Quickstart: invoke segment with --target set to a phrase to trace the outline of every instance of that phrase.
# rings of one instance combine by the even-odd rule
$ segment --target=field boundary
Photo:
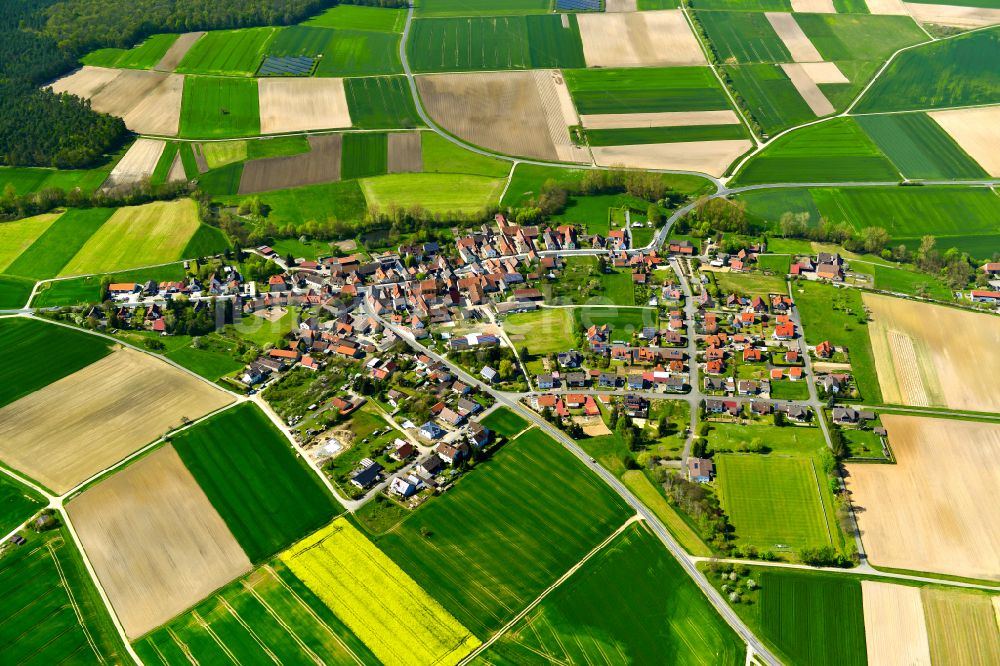
[[[833,541],[828,512],[823,501],[823,496],[822,487],[819,479],[814,460],[810,457],[810,464],[814,477],[817,492],[820,498],[823,509],[824,521],[827,531],[828,539],[831,545],[833,545]]]
[[[72,589],[64,573],[55,550],[51,541],[46,543],[46,547],[49,552],[62,584],[78,622],[83,631],[88,643],[98,659],[102,663],[106,663],[106,661],[101,653],[98,649],[73,594]],[[64,545],[66,542],[60,539]]]

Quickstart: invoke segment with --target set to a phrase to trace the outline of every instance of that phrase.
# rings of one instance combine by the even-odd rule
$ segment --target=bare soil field
[[[629,113],[613,114],[599,114],[581,115],[580,120],[583,127],[590,129],[607,129],[714,125],[740,124],[740,120],[734,111],[730,110],[712,111]]]
[[[688,170],[720,176],[733,161],[752,147],[750,140],[726,140],[724,141],[711,141],[596,147],[591,148],[597,164],[603,166],[621,165],[638,168]]]
[[[343,82],[341,78],[261,78],[258,83],[261,133],[265,134],[323,129],[346,128],[352,125]]]
[[[176,182],[182,182],[187,180],[186,172],[179,151],[174,157],[167,175],[167,182],[171,183]]]
[[[585,59],[588,67],[640,67],[694,65],[704,65],[707,61],[681,10],[661,10],[630,13],[598,13],[578,14],[577,19],[581,35]]]
[[[290,156],[261,159],[246,162],[240,184],[239,193],[244,194],[321,183],[339,181],[341,177],[341,157],[342,135],[338,134],[308,136],[311,150],[306,153]]]
[[[464,73],[417,76],[416,82],[426,110],[448,131],[473,144],[506,154],[558,161],[559,156],[548,127],[539,121],[548,111],[542,99],[533,73],[529,71],[516,72]]]
[[[423,168],[421,132],[408,132],[406,133],[389,133],[388,138],[388,173],[422,172]]]
[[[197,40],[201,38],[205,33],[204,31],[197,31],[182,34],[177,38],[158,63],[153,69],[157,71],[173,72],[180,62]]]
[[[835,109],[822,91],[807,72],[797,63],[782,64],[781,67],[803,99],[817,117],[833,113]]]
[[[919,406],[937,406],[963,410],[1000,412],[1000,395],[996,379],[1000,372],[1000,319],[990,315],[964,311],[952,308],[867,293],[863,297],[866,308],[871,312],[872,320],[868,325],[881,391],[886,403]]]
[[[251,564],[220,516],[172,447],[167,445],[88,490],[67,505],[67,510],[85,551],[128,637],[134,639],[157,627],[236,577],[251,570]]]
[[[613,434],[607,426],[601,417],[597,416],[590,417],[582,416],[573,417],[574,422],[581,425],[585,434],[590,437],[597,437]]]
[[[209,169],[203,145],[199,143],[194,143],[192,146],[192,152],[194,156],[197,168],[199,174],[206,173]]]
[[[845,76],[835,62],[810,62],[808,63],[798,63],[798,67],[816,84],[845,84],[850,83],[849,79]]]
[[[143,97],[123,118],[127,127],[139,133],[168,136],[178,135],[184,79],[183,75],[169,74],[162,83]]]
[[[901,0],[865,0],[870,14],[877,15],[893,15],[908,16],[909,13]]]
[[[793,12],[806,13],[837,13],[832,0],[791,0],[791,4]]]
[[[163,435],[169,429],[182,425],[183,418],[194,419],[229,404],[230,396],[206,383],[147,354],[127,349],[120,349],[85,368],[0,409],[0,459],[8,466],[20,470],[57,493],[64,493]]]
[[[911,666],[927,666],[931,664],[926,625],[920,588],[862,580],[862,589],[868,664],[872,666],[895,666],[899,664],[907,664]]]
[[[790,53],[795,62],[819,62],[824,60],[821,55],[795,20],[793,14],[784,12],[766,12],[765,16]]]
[[[997,624],[993,605],[998,597],[989,597],[979,592],[951,589],[923,588],[922,593],[932,663],[960,666],[977,666],[1000,663],[1000,628]]]
[[[977,7],[971,7],[931,4],[914,3],[906,2],[905,7],[917,22],[935,24],[969,29],[991,25],[1000,23],[1000,9]],[[961,4],[962,0],[955,0],[956,4]]]
[[[153,173],[166,145],[163,141],[140,138],[131,146],[119,162],[114,167],[101,187],[102,191],[113,191],[117,189],[126,189],[139,183],[145,178],[150,177]]]
[[[557,70],[534,70],[532,72],[545,112],[545,118],[552,142],[561,161],[580,162],[591,162],[591,155],[585,147],[578,146],[573,143],[568,128],[580,123],[573,101],[561,73]]]
[[[605,11],[609,13],[632,12],[637,11],[637,0],[606,0]]]
[[[934,120],[986,171],[992,176],[1000,176],[1000,105],[991,107],[960,109],[928,112],[928,115]]]
[[[882,421],[897,460],[896,465],[852,464],[847,466],[847,483],[857,515],[866,552],[874,565],[987,579],[1000,580],[1000,506],[993,499],[1000,484],[1000,425],[987,423],[882,414]]]

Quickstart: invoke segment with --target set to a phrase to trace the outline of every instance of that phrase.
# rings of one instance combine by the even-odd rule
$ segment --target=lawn
[[[76,254],[64,265],[59,274],[63,276],[79,275],[128,269],[165,263],[181,259],[187,243],[200,227],[197,205],[193,199],[182,199],[174,201],[149,203],[141,206],[120,208],[87,240]]]
[[[65,327],[25,318],[2,318],[0,322],[0,346],[10,357],[0,373],[0,406],[6,405],[83,368],[105,356],[110,352],[108,340]]]
[[[761,270],[771,272],[777,275],[785,276],[789,273],[792,255],[786,254],[768,254],[758,256],[758,266]]]
[[[740,186],[760,183],[870,181],[898,181],[900,176],[893,164],[886,158],[853,118],[840,117],[790,132],[775,141],[747,163],[734,178]]]
[[[724,110],[731,108],[723,89],[708,67],[673,67],[669,68],[584,69],[567,70],[563,74],[579,114],[632,113],[682,111]]]
[[[809,395],[808,385],[806,381],[777,380],[777,381],[771,380],[771,398],[775,400],[809,400]]]
[[[473,213],[497,204],[501,192],[505,184],[504,180],[480,176],[430,173],[390,174],[360,181],[369,205],[376,205],[384,210],[394,204],[402,208],[418,205],[431,212],[442,213],[453,211]]]
[[[593,146],[629,145],[642,144],[745,139],[748,133],[743,125],[705,125],[624,129],[612,129],[590,130],[586,132],[588,143]]]
[[[338,5],[304,22],[303,25],[356,30],[391,32],[402,32],[405,23],[406,11],[401,9],[385,9],[374,7],[343,5]]]
[[[287,440],[256,405],[242,404],[172,437],[172,444],[250,559],[259,562],[328,522],[341,508],[309,467],[291,448]]]
[[[421,137],[423,166],[423,171],[427,173],[455,173],[486,176],[496,178],[506,178],[510,172],[511,162],[481,155],[465,149],[449,140],[433,132],[423,132]]]
[[[232,163],[244,161],[248,158],[248,140],[237,140],[235,141],[226,141],[208,142],[201,145],[202,150],[208,167],[211,170],[217,169]]]
[[[103,296],[102,281],[106,279],[124,282],[169,281],[183,280],[186,276],[181,263],[171,265],[110,274],[97,275],[86,277],[66,279],[45,283],[40,286],[32,302],[32,307],[58,307],[100,302]]]
[[[180,123],[180,135],[189,138],[219,138],[253,136],[260,133],[259,105],[257,81],[253,79],[190,76],[185,79]]]
[[[719,287],[724,293],[735,292],[742,294],[765,296],[772,293],[787,294],[787,287],[784,274],[780,275],[770,276],[759,273],[715,273],[714,276]]]
[[[513,314],[505,319],[502,325],[516,348],[525,347],[531,355],[541,355],[569,350],[575,346],[573,313],[571,308],[548,308],[525,313]]]
[[[0,533],[7,534],[17,528],[28,520],[38,511],[46,506],[47,502],[43,497],[5,474],[0,474]]]
[[[415,109],[412,95],[405,77],[401,76],[377,76],[379,77],[345,78],[345,90],[353,126],[364,129],[406,129],[424,126]]]
[[[388,157],[388,136],[383,133],[350,133],[343,136],[342,156],[341,163],[342,179],[347,180],[382,175],[386,174]]]
[[[986,171],[974,160],[934,121],[924,113],[861,116],[857,119],[863,129],[907,178],[940,180],[955,179],[973,179],[988,178]]]
[[[688,553],[696,556],[709,557],[712,553],[699,536],[667,501],[664,496],[642,470],[628,470],[621,475],[622,481],[626,486],[668,529],[672,535]]]
[[[310,220],[323,221],[333,218],[350,222],[361,219],[365,213],[366,205],[364,195],[357,181],[344,181],[262,193],[259,198],[271,209],[266,220],[280,228],[289,223],[298,228]],[[228,205],[235,205],[245,197],[232,196],[219,198]]]
[[[72,259],[88,240],[112,215],[115,209],[103,208],[90,208],[88,209],[69,209],[45,230],[17,259],[7,266],[4,273],[37,279],[51,278],[58,274],[65,264]]]
[[[910,17],[860,14],[815,14],[801,13],[795,15],[795,20],[812,43],[826,61],[866,60],[883,62],[900,48],[926,41],[927,36]]]
[[[1000,103],[1000,70],[995,66],[1000,59],[1000,28],[992,28],[914,48],[899,54],[859,102],[855,110],[861,113],[941,108]]]
[[[130,49],[110,48],[98,49],[87,54],[79,60],[84,65],[113,68],[150,69],[160,61],[179,36],[175,34],[159,34],[149,36],[140,44]]]
[[[716,454],[715,459],[718,475],[717,484],[720,501],[734,528],[737,541],[765,550],[780,552],[807,547],[825,546],[833,543],[820,492],[820,485],[825,481],[811,458],[774,455],[767,456],[756,454]]]
[[[612,328],[612,338],[616,340],[628,340],[631,336],[633,331],[638,331],[645,327],[656,326],[658,318],[657,310],[652,308],[637,308],[591,307],[584,306],[574,309],[577,324],[585,329],[593,325],[599,325],[609,324]]]
[[[866,404],[879,404],[882,400],[867,328],[867,319],[860,292],[854,289],[838,289],[830,285],[797,280],[793,285],[792,295],[800,315],[807,343],[813,345],[828,339],[834,346],[843,346],[848,349],[853,374],[860,392]]]
[[[443,496],[426,505],[378,541],[379,546],[413,578],[478,637],[485,638],[511,619],[517,612],[615,530],[632,513],[622,500],[568,451],[535,428],[518,437]]]
[[[237,76],[249,76],[256,72],[264,56],[269,53],[269,45],[279,29],[271,27],[232,30],[210,31],[194,43],[176,68],[176,72],[188,74],[207,74]]]
[[[507,437],[511,437],[521,432],[529,426],[529,422],[519,415],[508,408],[504,407],[498,407],[485,418],[481,420],[482,425],[499,434]]]
[[[3,651],[5,663],[17,664],[102,663],[125,663],[130,660],[101,599],[68,532],[62,528],[42,536],[28,533],[28,544],[14,548],[3,558],[3,570],[0,574],[0,593],[6,602],[0,610],[0,625],[3,629]]]
[[[244,367],[244,363],[233,358],[232,354],[208,349],[197,349],[190,346],[186,346],[165,354],[167,358],[211,381],[215,381]]]
[[[755,64],[724,66],[723,70],[730,78],[735,89],[747,103],[753,116],[766,134],[773,135],[784,129],[816,119],[815,115],[778,64]]]
[[[700,590],[654,535],[642,524],[629,527],[515,625],[474,663],[481,664],[515,664],[534,663],[542,659],[550,663],[572,664],[661,663],[700,665],[742,664],[745,659],[745,645],[709,603]]]
[[[745,63],[775,63],[792,62],[791,55],[763,13],[753,12],[699,11],[694,14],[703,27],[720,62],[728,64]]]
[[[24,306],[27,302],[34,286],[34,281],[12,276],[0,275],[0,309],[18,309]]]

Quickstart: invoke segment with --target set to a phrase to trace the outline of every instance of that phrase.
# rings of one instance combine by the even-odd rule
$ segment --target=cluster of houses
[[[602,414],[598,403],[604,404],[605,408],[610,408],[613,398],[607,394],[594,395],[566,393],[567,394],[547,394],[535,395],[530,398],[529,403],[535,410],[540,412],[548,410],[563,422],[569,422],[574,416],[589,417],[598,417]],[[633,418],[647,418],[649,408],[649,400],[641,395],[627,394],[621,397],[621,408],[623,413]]]
[[[819,252],[815,258],[809,257],[802,257],[790,265],[790,275],[829,281],[834,282],[843,282],[847,265],[843,258],[837,253]]]
[[[181,295],[192,300],[206,298],[233,297],[254,298],[256,294],[256,284],[252,281],[247,282],[234,266],[224,265],[219,267],[219,272],[212,274],[203,281],[195,277],[191,277],[178,281],[159,281],[110,283],[106,286],[106,295],[109,300],[125,305],[136,305],[159,301],[169,301]]]

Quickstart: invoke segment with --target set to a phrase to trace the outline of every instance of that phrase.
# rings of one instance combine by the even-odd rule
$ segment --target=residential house
[[[422,425],[419,431],[420,435],[429,440],[436,440],[444,435],[444,430],[434,423],[430,421]]]
[[[484,366],[480,373],[482,379],[489,383],[493,383],[498,379],[498,375],[497,371],[489,366]]]
[[[817,357],[827,359],[831,357],[834,351],[833,345],[828,341],[824,341],[816,345],[815,352]]]
[[[687,461],[687,472],[688,480],[692,482],[703,483],[707,483],[711,481],[714,474],[714,465],[712,460],[708,459],[689,457]]]
[[[391,446],[390,457],[398,461],[403,461],[413,456],[417,451],[413,444],[405,440],[398,438],[396,438]]]
[[[389,488],[390,492],[402,498],[406,498],[411,496],[417,492],[418,486],[413,482],[418,480],[413,477],[404,477],[401,475],[393,478],[390,483]]]
[[[435,452],[442,461],[450,465],[454,465],[467,457],[469,452],[469,448],[467,443],[463,441],[458,441],[454,443],[441,442],[435,448]]]
[[[646,418],[648,414],[648,401],[640,396],[632,395],[625,395],[623,402],[624,411],[627,415],[633,418]]]
[[[538,389],[551,389],[555,387],[555,382],[551,373],[537,375],[536,382]]]
[[[377,482],[383,469],[382,465],[367,458],[360,462],[361,468],[352,475],[349,482],[356,487],[363,490],[368,488]]]
[[[444,465],[441,458],[434,454],[430,454],[417,463],[416,469],[418,472],[426,476],[431,477],[438,473]]]

